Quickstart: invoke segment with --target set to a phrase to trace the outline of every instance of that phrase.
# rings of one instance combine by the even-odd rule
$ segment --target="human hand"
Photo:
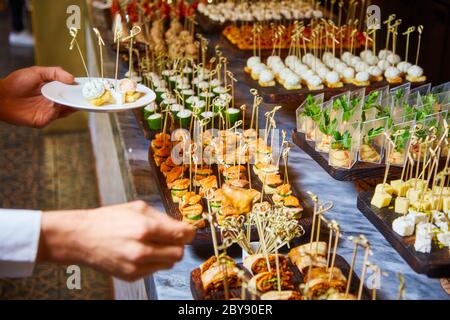
[[[35,66],[33,67],[18,70],[12,73],[0,81],[0,120],[16,125],[35,127],[41,128],[44,127],[54,120],[64,117],[75,111],[74,109],[56,104],[42,96],[41,91],[42,86],[48,82],[56,80],[67,84],[71,84],[75,81],[73,76],[59,67],[39,67]]]
[[[38,260],[65,263],[77,263],[82,262],[96,269],[125,280],[132,281],[159,270],[172,268],[175,263],[183,258],[184,245],[192,241],[195,235],[195,228],[185,223],[176,221],[148,206],[145,202],[138,201],[131,203],[83,211],[44,212],[42,219],[42,230]]]

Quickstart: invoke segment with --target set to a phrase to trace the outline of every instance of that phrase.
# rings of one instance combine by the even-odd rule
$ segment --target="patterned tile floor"
[[[99,203],[98,194],[89,136],[86,132],[71,133],[56,135],[44,135],[41,130],[9,126],[0,122],[0,208],[20,208],[50,210],[97,207]],[[66,267],[48,264],[36,265],[33,277],[17,280],[0,280],[0,299],[112,299],[112,284],[110,278],[89,268],[81,267],[81,290],[68,290],[66,284],[67,278]],[[1,11],[0,17],[0,78],[17,69],[34,65],[33,48],[10,47],[8,43],[9,25],[9,18],[6,11]]]
[[[0,207],[7,208],[23,208],[49,210],[83,208],[90,208],[98,206],[99,202],[89,134],[85,132],[69,133],[54,135],[43,135],[39,130],[9,126],[4,124],[0,124],[0,151],[2,155],[0,159]],[[69,290],[66,285],[67,277],[65,266],[46,264],[36,265],[33,276],[29,278],[16,280],[0,280],[0,299],[112,299],[112,286],[110,278],[87,267],[81,267],[81,290]]]

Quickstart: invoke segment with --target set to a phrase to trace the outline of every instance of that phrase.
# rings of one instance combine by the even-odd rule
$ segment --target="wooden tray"
[[[372,192],[363,192],[358,195],[357,207],[364,215],[383,235],[393,247],[411,267],[414,270],[418,273],[424,274],[432,278],[446,278],[450,277],[450,251],[446,248],[441,250],[433,243],[432,251],[428,254],[422,253],[415,251],[414,246],[415,236],[406,237],[402,237],[393,231],[392,226],[392,221],[400,216],[391,209],[387,208],[379,209],[370,204],[373,194]]]
[[[293,130],[292,135],[293,142],[310,156],[331,176],[335,179],[341,181],[354,181],[364,179],[375,179],[384,177],[385,167],[384,163],[379,165],[370,163],[358,162],[354,165],[352,169],[346,170],[333,167],[328,164],[328,154],[318,152],[315,149],[314,143],[306,140],[304,134]],[[402,168],[398,167],[391,167],[389,177],[394,178],[401,176]]]
[[[358,87],[352,84],[346,84],[341,88],[334,88],[336,89],[329,88],[324,85],[324,89],[320,90],[312,91],[303,85],[301,89],[297,90],[288,90],[278,83],[272,87],[263,87],[259,86],[258,82],[252,79],[250,75],[245,74],[245,81],[249,86],[257,88],[264,100],[272,103],[283,104],[283,107],[290,108],[297,108],[306,98],[309,94],[316,95],[323,93],[325,94],[324,101],[327,101],[334,96],[338,95],[347,91],[354,91],[362,88],[363,87]],[[366,87],[366,94],[367,94],[374,90],[388,85],[387,81],[379,81],[381,82],[374,83]]]
[[[201,281],[201,273],[200,268],[196,268],[191,272],[190,283],[191,292],[194,300],[225,300],[225,295],[224,291],[216,292],[207,294],[203,289]],[[303,279],[300,272],[296,267],[292,265],[288,258],[286,257],[288,260],[288,265],[293,274],[292,283],[293,281],[294,288],[298,288],[303,282]],[[240,299],[242,291],[241,288],[230,290],[230,298]],[[242,263],[237,264],[239,269],[244,270],[245,274],[249,279],[253,276],[250,271],[244,267]],[[250,297],[252,295],[248,292],[246,292],[246,297]]]
[[[153,153],[151,146],[149,146],[148,159],[150,165],[156,177],[156,182],[167,214],[177,220],[182,220],[182,215],[178,208],[178,204],[174,203],[172,199],[171,193],[167,186],[165,177],[157,166],[152,155]],[[313,209],[309,204],[300,197],[298,197],[303,207],[302,217],[298,221],[300,226],[305,230],[305,234],[309,234],[312,224]],[[202,229],[197,230],[195,239],[193,240],[192,245],[203,245],[212,243],[211,230],[207,224],[207,227]],[[262,190],[262,185],[255,173],[251,170],[252,187],[257,190]],[[253,227],[251,234],[251,240],[253,241],[258,240],[257,230]],[[271,195],[264,194],[263,199],[273,205],[273,201]],[[213,166],[212,168],[217,177],[217,167]],[[292,186],[293,195],[297,194]]]
[[[196,14],[196,20],[198,24],[198,26],[204,34],[216,34],[221,33],[228,24],[229,22],[220,23],[212,20],[208,17],[201,13],[197,11]]]
[[[196,268],[191,272],[190,283],[191,292],[194,300],[224,300],[224,291],[206,294],[202,288],[200,268]],[[350,266],[343,257],[336,255],[335,266],[340,268],[344,275],[347,275],[350,269]],[[289,261],[289,266],[294,274],[293,277],[294,286],[298,288],[300,284],[304,283],[303,277],[297,268]],[[350,287],[350,292],[355,294],[358,290],[360,282],[359,278],[353,270],[352,279],[352,283]],[[230,290],[230,298],[240,299],[241,295],[241,288]],[[364,285],[362,297],[362,300],[371,300],[371,296],[367,288]],[[238,264],[238,267],[246,271],[246,276],[251,276],[251,274],[248,270],[244,268],[242,264]],[[251,295],[247,293],[246,296],[248,297]]]

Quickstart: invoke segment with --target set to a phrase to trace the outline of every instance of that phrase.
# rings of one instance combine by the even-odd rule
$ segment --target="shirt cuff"
[[[0,209],[0,277],[16,278],[21,277],[26,277],[32,274],[38,250],[41,226],[42,212],[38,211],[24,210],[12,210]]]

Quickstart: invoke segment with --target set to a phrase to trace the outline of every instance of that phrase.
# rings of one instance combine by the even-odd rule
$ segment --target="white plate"
[[[86,99],[82,96],[82,87],[85,82],[89,81],[89,78],[75,78],[75,84],[69,85],[56,81],[51,82],[44,85],[41,90],[44,97],[59,104],[71,107],[77,109],[92,112],[118,112],[143,107],[155,101],[157,95],[150,89],[143,85],[139,84],[136,91],[143,93],[143,96],[133,103],[127,103],[122,105],[114,104],[108,104],[101,106],[94,106]],[[106,79],[114,82],[114,79]],[[91,78],[91,80],[97,79],[99,78]]]

